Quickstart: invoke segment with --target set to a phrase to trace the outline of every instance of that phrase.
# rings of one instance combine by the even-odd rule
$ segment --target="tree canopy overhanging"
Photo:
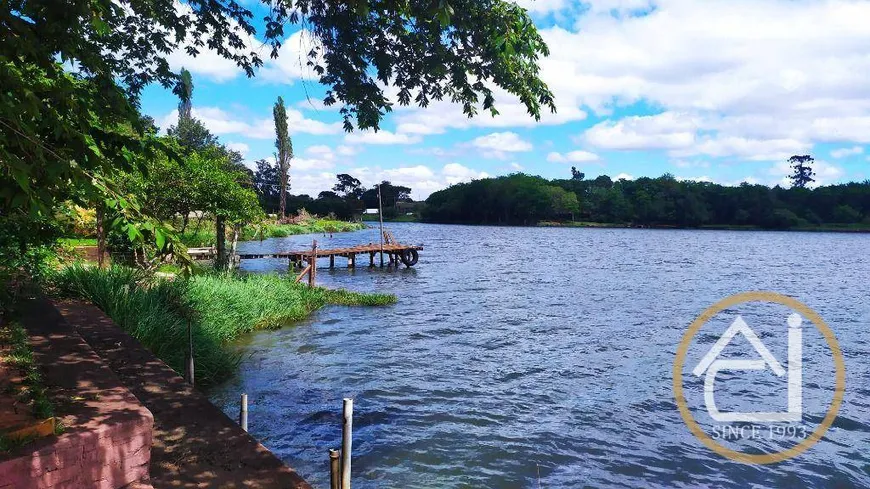
[[[0,168],[0,216],[4,219],[50,220],[59,203],[70,200],[90,207],[101,201],[127,225],[130,236],[172,234],[149,216],[150,209],[136,204],[134,195],[125,194],[116,179],[143,161],[171,151],[153,130],[153,122],[139,113],[139,98],[144,87],[156,82],[180,96],[182,117],[173,137],[215,146],[190,116],[193,83],[189,73],[175,74],[166,58],[180,48],[192,56],[208,50],[236,63],[249,76],[254,76],[266,56],[276,57],[290,30],[305,29],[314,40],[312,49],[302,57],[318,81],[326,86],[325,105],[339,104],[345,130],[375,128],[395,104],[427,106],[433,101],[446,100],[459,104],[470,118],[481,109],[496,114],[496,88],[516,96],[534,118],[540,118],[542,110],[556,110],[552,93],[539,76],[538,58],[549,53],[525,9],[505,0],[411,2],[298,0],[293,2],[263,2],[263,29],[258,34],[253,12],[234,0],[69,0],[13,0],[0,3]]]

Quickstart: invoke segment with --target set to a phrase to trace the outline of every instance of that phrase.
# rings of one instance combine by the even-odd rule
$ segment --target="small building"
[[[368,208],[362,213],[365,215],[376,215],[379,213],[377,208]]]

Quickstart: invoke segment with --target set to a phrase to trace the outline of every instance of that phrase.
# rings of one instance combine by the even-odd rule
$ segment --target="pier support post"
[[[330,269],[334,268],[334,255],[330,255],[329,258],[329,265]]]
[[[314,239],[312,246],[312,250],[309,261],[309,267],[310,267],[308,280],[308,284],[311,288],[315,285],[316,271],[317,247],[317,243]]]
[[[376,266],[375,265],[375,253],[374,251],[370,251],[369,254],[370,258],[370,262],[369,266],[372,267]]]
[[[354,268],[355,266],[355,259],[356,255],[355,253],[352,253],[348,254],[348,268]]]
[[[341,485],[341,479],[340,454],[339,450],[333,449],[329,449],[330,469],[330,489],[340,489]]]
[[[341,489],[350,489],[351,473],[352,437],[353,405],[353,399],[346,397],[343,401],[343,429],[342,433],[341,470],[342,480]]]
[[[239,424],[242,429],[246,432],[248,431],[248,403],[247,394],[242,393],[240,401]]]

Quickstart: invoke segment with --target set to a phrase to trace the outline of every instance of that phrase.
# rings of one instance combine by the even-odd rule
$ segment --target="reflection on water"
[[[398,305],[381,308],[328,307],[297,326],[250,335],[241,346],[247,354],[237,377],[211,392],[212,399],[234,418],[240,392],[249,393],[250,425],[251,433],[318,487],[328,487],[327,449],[340,447],[341,398],[355,398],[354,479],[355,488],[532,487],[630,486],[635,487],[714,486],[838,487],[870,485],[868,442],[870,435],[870,384],[867,288],[869,236],[842,234],[600,229],[553,229],[390,224],[398,240],[426,245],[413,269],[370,269],[365,255],[353,271],[338,257],[335,270],[318,270],[320,285],[396,293]],[[678,413],[671,392],[671,368],[677,344],[690,321],[706,307],[725,296],[747,290],[772,290],[799,298],[822,315],[836,333],[844,350],[848,374],[846,397],[838,419],[825,438],[800,458],[772,466],[751,466],[728,461],[705,448],[688,432]],[[378,241],[376,229],[332,236],[301,236],[240,244],[240,251],[305,249],[314,237],[322,248]],[[284,260],[263,260],[242,263],[248,271],[287,271]]]

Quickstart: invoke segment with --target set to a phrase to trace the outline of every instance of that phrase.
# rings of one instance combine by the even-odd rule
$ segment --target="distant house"
[[[363,214],[368,215],[376,215],[379,213],[377,208],[367,208],[363,213]]]

